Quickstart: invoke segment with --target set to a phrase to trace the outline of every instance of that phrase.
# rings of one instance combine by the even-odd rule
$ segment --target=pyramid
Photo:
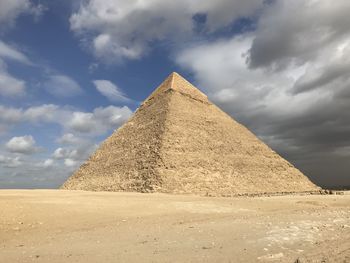
[[[316,186],[304,175],[260,140],[246,128],[233,119],[208,100],[208,97],[176,73],[172,73],[140,106],[129,120],[106,139],[91,157],[65,182],[61,188],[66,189],[98,191],[127,191],[148,192],[181,193],[216,196],[226,196],[274,193],[312,192],[321,189]]]

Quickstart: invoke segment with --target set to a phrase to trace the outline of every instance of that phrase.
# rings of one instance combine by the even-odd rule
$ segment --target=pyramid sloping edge
[[[155,171],[155,167],[159,166],[161,162],[159,155],[161,140],[167,108],[164,104],[167,104],[168,97],[164,96],[150,104],[141,106],[126,123],[105,140],[101,145],[79,169],[62,185],[61,189],[89,190],[96,191],[133,191],[144,192],[155,191],[161,182]]]

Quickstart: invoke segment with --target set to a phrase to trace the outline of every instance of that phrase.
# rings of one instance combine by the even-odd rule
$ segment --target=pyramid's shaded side
[[[248,130],[207,100],[206,96],[177,74],[172,74],[158,89],[149,96],[130,120],[107,139],[91,158],[64,184],[62,188],[71,189],[124,191],[155,191],[171,193],[188,193],[219,196],[225,195],[314,191],[319,189],[307,177],[263,143]]]

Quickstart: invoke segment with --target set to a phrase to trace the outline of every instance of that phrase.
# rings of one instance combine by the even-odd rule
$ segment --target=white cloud
[[[173,42],[178,44],[182,41],[193,36],[196,32],[197,25],[194,17],[199,14],[206,16],[206,20],[204,26],[205,31],[210,32],[223,28],[238,18],[252,15],[263,6],[263,0],[249,0],[245,1],[235,0],[221,0],[217,1],[203,0],[189,0],[167,1],[160,0],[138,1],[107,0],[91,0],[82,2],[78,11],[73,14],[70,19],[71,29],[89,43],[91,49],[97,58],[99,58],[105,62],[118,61],[124,58],[129,59],[137,59],[143,56],[150,48],[150,43],[159,40],[164,40]]]
[[[82,112],[74,112],[71,120],[67,123],[67,127],[72,130],[77,132],[84,133],[100,134],[105,132],[107,130],[120,125],[128,119],[132,113],[127,106],[121,107],[109,106],[105,108],[101,107],[96,108],[92,113]]]
[[[74,167],[78,165],[78,162],[72,159],[68,158],[64,160],[64,162],[65,166],[70,167]]]
[[[77,150],[75,149],[69,149],[58,147],[54,152],[52,156],[55,159],[59,159],[72,158],[76,158],[77,156]]]
[[[16,78],[10,75],[7,71],[6,65],[0,60],[0,96],[9,97],[14,97],[23,96],[25,93],[25,89],[26,85],[25,81]]]
[[[292,88],[293,80],[288,72],[280,72],[276,73],[272,72],[266,73],[263,69],[250,70],[246,62],[247,56],[253,40],[251,34],[230,39],[226,39],[204,44],[187,49],[178,54],[177,61],[181,66],[190,69],[195,75],[200,87],[207,89],[208,93],[215,101],[228,107],[230,111],[247,119],[254,113],[269,112],[269,114],[275,114],[282,115],[284,111],[287,114],[295,114],[299,113],[312,104],[313,100],[310,96],[307,104],[303,106],[299,104],[304,100],[302,96],[296,97],[292,96],[287,92]],[[293,112],[289,111],[294,108]]]
[[[10,108],[0,105],[0,118],[1,122],[8,124],[16,123],[20,121],[22,118],[22,113],[23,115],[22,109],[14,108]]]
[[[71,110],[61,107],[57,105],[49,104],[44,104],[39,106],[33,106],[26,109],[10,107],[0,106],[0,121],[5,124],[13,125],[14,124],[23,122],[38,123],[63,123],[71,115]]]
[[[26,109],[0,106],[0,120],[6,127],[17,125],[15,124],[26,122],[35,124],[44,123],[56,123],[62,126],[63,130],[68,133],[76,132],[91,136],[100,135],[111,129],[115,129],[126,121],[131,116],[132,112],[129,108],[125,106],[121,107],[111,106],[95,108],[92,112],[75,111],[74,109],[67,107],[63,107],[52,104],[42,104],[44,105],[30,107]]]
[[[55,150],[49,157],[45,153],[38,155],[20,155],[17,153],[6,152],[8,153],[1,153],[2,150],[0,146],[0,181],[1,187],[14,187],[29,188],[27,187],[44,188],[56,188],[63,183],[64,180],[98,147],[97,146],[92,139],[84,141],[80,144]],[[54,155],[59,154],[60,154],[59,158],[54,158]]]
[[[80,132],[92,132],[95,128],[97,123],[95,119],[94,120],[94,116],[92,113],[80,112],[74,112],[72,118],[69,123],[69,127],[73,130]]]
[[[77,144],[82,141],[82,140],[73,134],[71,133],[66,133],[61,136],[61,137],[57,139],[57,142],[63,144]]]
[[[0,2],[0,22],[10,24],[12,24],[19,14],[29,11],[31,7],[31,5],[30,1],[26,0],[3,0],[1,1]]]
[[[124,122],[130,117],[132,113],[130,109],[125,106],[121,107],[109,106],[107,107],[99,107],[95,108],[93,112],[96,119],[104,125],[108,127],[114,127]]]
[[[17,97],[25,95],[26,87],[26,81],[22,80],[15,77],[8,72],[7,65],[4,61],[10,60],[26,65],[32,66],[34,65],[25,54],[21,52],[13,46],[7,44],[0,40],[0,96],[9,97]],[[0,15],[0,21],[1,19],[1,13]]]
[[[127,102],[131,101],[123,92],[120,88],[110,81],[106,80],[94,80],[93,82],[97,90],[104,96],[108,99],[113,102]]]
[[[77,82],[71,78],[67,76],[63,75],[53,75],[48,77],[48,79],[44,84],[46,90],[53,95],[59,97],[70,97],[78,95],[82,93],[83,91]]]
[[[37,167],[45,168],[49,168],[54,166],[55,165],[55,161],[54,160],[49,158],[50,159],[47,159],[43,161],[36,164]]]
[[[15,48],[7,44],[0,40],[0,58],[13,60],[24,64],[27,64],[31,65],[32,63],[26,55],[19,51]]]
[[[10,157],[8,156],[0,155],[0,163],[3,167],[8,168],[16,168],[22,165],[22,163],[20,159],[21,158],[17,156],[15,157]]]
[[[20,121],[22,117],[22,113],[21,109],[13,108],[8,108],[1,105],[0,106],[0,135],[2,135],[7,133],[9,129],[11,129],[13,125],[14,125]]]
[[[91,63],[88,67],[88,69],[89,73],[93,73],[94,72],[99,68],[99,64],[97,63]]]
[[[67,154],[65,150],[66,149],[61,148],[57,148],[54,152],[52,156],[53,158],[57,159],[61,159],[65,158]]]
[[[38,151],[38,147],[36,147],[36,143],[34,139],[31,135],[26,135],[24,136],[14,137],[9,140],[6,144],[6,149],[11,152],[15,153],[30,154],[34,153]]]
[[[46,159],[43,164],[44,167],[49,167],[53,165],[54,164],[54,160],[50,159]]]
[[[23,121],[24,120],[26,120],[32,122],[52,122],[59,121],[61,118],[57,115],[64,115],[64,110],[59,107],[59,106],[51,104],[42,104],[44,105],[37,106],[33,106],[22,112]]]
[[[78,161],[80,161],[85,160],[96,148],[98,146],[90,141],[83,141],[80,145],[76,145],[73,147],[60,147],[55,150],[52,155],[52,159],[53,158],[57,160],[65,159],[69,158]]]
[[[0,28],[5,27],[12,26],[18,16],[24,13],[30,14],[35,16],[36,17],[40,16],[45,9],[43,5],[37,4],[38,5],[33,4],[30,0],[1,0],[0,3]]]
[[[22,80],[15,77],[10,74],[7,69],[7,65],[4,60],[12,60],[23,64],[32,65],[32,62],[28,58],[28,57],[13,47],[4,43],[4,42],[0,40],[0,96],[9,97],[14,97],[23,96],[25,93],[26,83]]]
[[[82,143],[74,147],[70,147],[64,148],[60,147],[56,149],[52,155],[52,157],[56,160],[63,160],[63,162],[67,167],[71,167],[79,165],[88,158],[91,154],[91,153],[97,149],[98,145],[92,143],[87,141],[85,141]]]

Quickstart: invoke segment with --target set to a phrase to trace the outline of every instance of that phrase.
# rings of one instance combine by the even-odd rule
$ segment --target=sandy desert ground
[[[350,196],[347,191],[342,195],[323,195],[221,198],[157,194],[94,192],[54,190],[0,190],[0,262],[188,262],[350,262]]]

